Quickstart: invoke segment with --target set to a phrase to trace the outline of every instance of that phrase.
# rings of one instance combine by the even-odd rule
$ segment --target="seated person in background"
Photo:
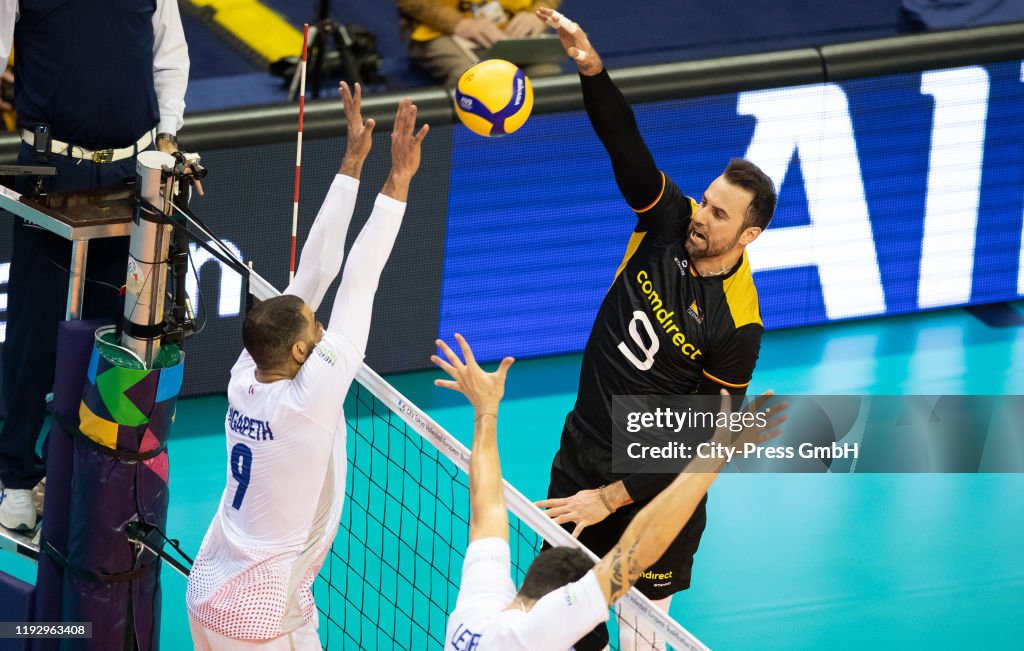
[[[534,13],[541,7],[557,8],[562,0],[396,0],[399,9],[403,36],[406,41],[410,58],[419,64],[436,80],[447,88],[455,88],[460,75],[468,68],[479,61],[479,52],[490,47],[503,38],[523,38],[540,35],[547,30],[547,26]],[[527,76],[534,77],[557,75],[562,71],[557,61],[523,66]]]

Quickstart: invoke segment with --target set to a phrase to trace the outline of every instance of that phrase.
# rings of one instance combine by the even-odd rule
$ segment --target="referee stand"
[[[34,540],[5,534],[0,546],[39,562],[35,587],[0,573],[0,620],[11,622],[0,633],[0,650],[77,649],[154,649],[159,647],[160,586],[158,554],[136,541],[132,533],[141,526],[159,531],[166,525],[168,465],[166,445],[183,376],[183,356],[178,345],[193,325],[182,316],[184,273],[175,274],[175,293],[180,297],[167,320],[164,311],[169,259],[187,265],[187,240],[177,238],[178,253],[170,249],[173,229],[171,222],[173,187],[185,188],[204,173],[197,160],[150,151],[139,155],[138,170],[143,175],[138,198],[125,189],[30,199],[0,187],[0,207],[73,242],[66,321],[59,325],[51,426],[47,444],[47,488],[40,536]],[[88,244],[91,239],[132,235],[124,315],[119,325],[80,319]]]

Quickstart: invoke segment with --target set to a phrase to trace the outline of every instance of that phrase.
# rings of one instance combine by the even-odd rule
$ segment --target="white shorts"
[[[188,618],[195,651],[323,651],[317,631],[317,624],[316,620],[288,634],[279,637],[262,640],[242,640],[226,637],[207,628],[190,617]]]

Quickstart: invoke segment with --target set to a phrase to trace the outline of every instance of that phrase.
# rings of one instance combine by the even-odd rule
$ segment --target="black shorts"
[[[698,505],[690,519],[663,555],[640,577],[635,585],[641,593],[653,600],[663,599],[690,587],[693,561],[706,525],[706,509],[707,495]],[[601,558],[613,548],[635,516],[649,501],[644,501],[622,507],[601,522],[587,527],[581,532],[579,540]],[[553,468],[548,494],[548,498],[567,497],[573,495],[581,490],[597,488],[597,486],[581,486],[559,470],[556,464]],[[562,526],[571,533],[576,524],[570,523]]]
[[[570,411],[563,428],[560,449],[553,460],[548,494],[549,498],[568,497],[582,490],[596,488],[605,482],[599,478],[606,475],[611,466],[610,451],[600,449],[575,425],[573,415]],[[706,524],[706,495],[684,528],[662,557],[650,567],[635,585],[647,597],[655,600],[662,599],[689,587],[693,560]],[[636,514],[648,501],[622,507],[600,523],[585,528],[580,536],[581,542],[597,555],[602,557],[612,549]],[[609,631],[606,624],[600,624],[575,644],[576,651],[602,651],[609,643]],[[562,526],[571,534],[575,524],[567,524]]]

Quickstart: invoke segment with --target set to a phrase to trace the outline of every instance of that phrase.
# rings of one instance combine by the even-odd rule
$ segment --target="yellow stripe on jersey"
[[[763,325],[760,314],[757,292],[752,278],[752,274],[746,252],[742,256],[742,262],[739,269],[723,282],[723,290],[736,328],[755,323],[759,325]]]
[[[641,209],[633,209],[637,214],[641,214],[647,212],[655,207],[660,201],[664,194],[666,186],[666,177],[663,171],[661,173],[661,188],[657,197],[651,204]]]
[[[244,47],[268,62],[273,62],[288,56],[301,56],[303,34],[276,12],[261,2],[254,0],[185,0],[195,8],[212,13],[204,19],[223,29],[240,42]]]
[[[737,384],[726,382],[722,380],[717,378],[710,374],[706,371],[707,370],[703,371],[703,375],[717,383],[730,388],[741,388],[749,386],[749,382],[741,384]]]
[[[623,259],[615,274],[615,280],[621,274],[628,262],[637,250],[643,239],[646,234],[645,232],[634,232],[631,236]]]

